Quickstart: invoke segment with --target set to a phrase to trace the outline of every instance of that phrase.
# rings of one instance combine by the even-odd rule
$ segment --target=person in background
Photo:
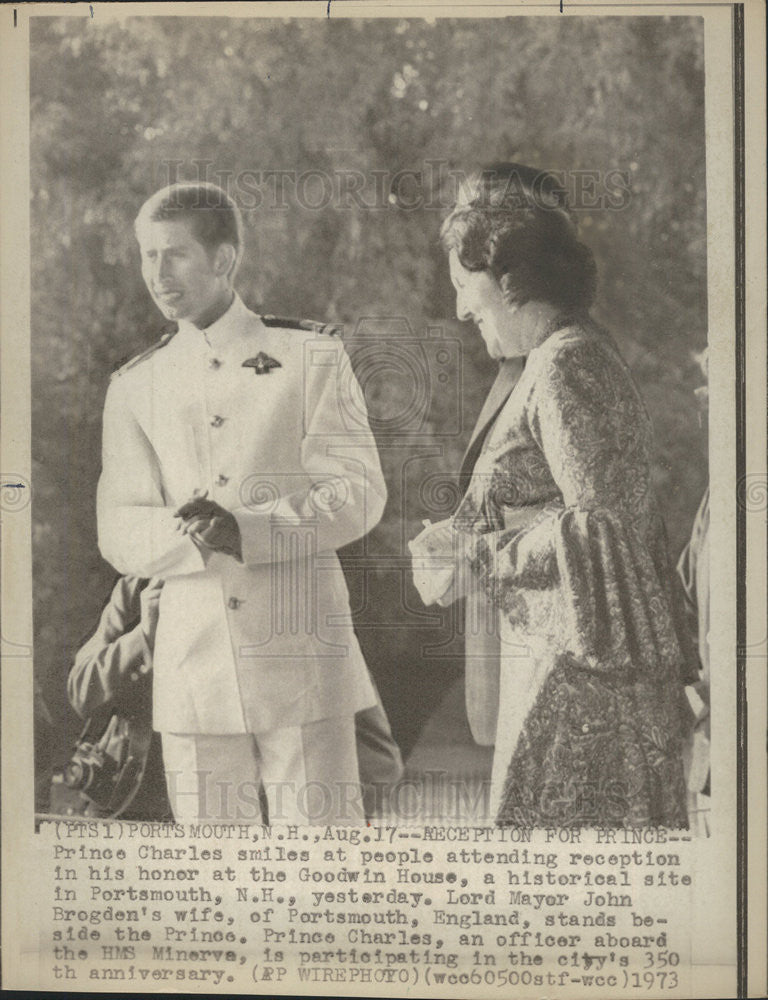
[[[709,635],[710,627],[709,492],[706,488],[694,520],[691,536],[680,557],[677,569],[684,588],[689,625],[699,655],[699,675],[695,682],[685,689],[696,721],[686,762],[691,828],[704,837],[709,835],[709,815],[711,804],[710,733],[710,658]],[[700,420],[704,424],[708,411],[708,392],[706,381],[696,392]],[[708,352],[706,350],[694,356],[706,380]]]
[[[95,730],[105,731],[114,712],[124,718],[137,734],[146,733],[140,767],[131,780],[136,786],[125,791],[131,800],[124,809],[115,803],[121,818],[144,820],[168,820],[172,817],[166,790],[159,733],[152,732],[151,707],[152,655],[162,581],[123,576],[116,581],[93,634],[77,653],[67,681],[69,703],[81,718],[91,720]]]

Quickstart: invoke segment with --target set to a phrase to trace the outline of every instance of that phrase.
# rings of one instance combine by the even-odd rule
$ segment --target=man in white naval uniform
[[[258,789],[262,781],[272,822],[309,823],[361,821],[354,713],[375,705],[376,697],[351,624],[348,592],[335,550],[367,533],[380,519],[387,496],[377,452],[364,412],[364,404],[339,338],[315,324],[282,322],[250,312],[232,288],[243,242],[239,209],[220,188],[197,184],[164,188],[143,205],[135,223],[144,280],[157,306],[179,330],[124,366],[111,380],[104,409],[102,473],[98,490],[99,545],[104,556],[121,572],[164,579],[154,655],[154,728],[161,732],[170,799],[176,819],[259,820]]]

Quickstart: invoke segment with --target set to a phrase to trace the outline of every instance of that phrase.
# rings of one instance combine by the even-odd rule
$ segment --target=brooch
[[[259,352],[255,357],[250,358],[243,362],[242,367],[246,367],[253,368],[256,375],[268,374],[272,369],[282,367],[281,363],[263,352]]]

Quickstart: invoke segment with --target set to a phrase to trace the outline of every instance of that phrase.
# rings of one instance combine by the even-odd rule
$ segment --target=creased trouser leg
[[[358,824],[364,821],[356,747],[354,715],[321,720],[301,726],[283,728],[259,734],[257,740],[261,756],[262,774],[272,824]]]
[[[169,796],[175,821],[263,822],[259,800],[259,786],[263,783],[271,824],[346,824],[364,822],[355,741],[354,716],[349,715],[293,727],[285,727],[257,734],[211,735],[163,733],[163,752]]]

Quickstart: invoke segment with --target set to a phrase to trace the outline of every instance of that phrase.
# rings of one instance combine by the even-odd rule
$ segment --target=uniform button
[[[226,485],[229,481],[229,477],[224,475],[225,474],[220,474],[216,481],[216,485],[222,487]]]
[[[210,358],[208,363],[210,368],[216,370],[221,367],[222,362],[216,357]]]
[[[224,418],[219,415],[214,415],[210,421],[210,425],[215,428],[219,428],[224,422]]]
[[[132,671],[130,674],[130,679],[132,682],[136,682],[139,680],[139,676],[140,676],[138,671]]]
[[[584,723],[581,728],[582,733],[587,735],[590,731],[590,726],[588,723]]]
[[[243,601],[235,597],[230,597],[228,601],[228,605],[229,609],[234,610],[238,610]]]

